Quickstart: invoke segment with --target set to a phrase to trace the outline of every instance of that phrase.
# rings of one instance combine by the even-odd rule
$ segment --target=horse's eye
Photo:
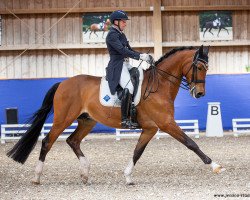
[[[201,71],[202,69],[202,67],[198,67],[198,70]]]

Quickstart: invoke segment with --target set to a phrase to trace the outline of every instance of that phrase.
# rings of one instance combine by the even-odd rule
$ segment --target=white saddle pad
[[[104,106],[113,107],[120,107],[121,105],[121,101],[118,99],[117,94],[116,92],[115,95],[112,95],[109,88],[108,82],[106,79],[106,77],[102,77],[100,87],[100,93],[99,97],[100,99],[100,103]],[[140,75],[139,80],[139,84],[137,93],[134,99],[134,101],[135,105],[139,104],[141,96],[141,87],[143,79],[143,71],[140,67],[139,69],[138,67]]]

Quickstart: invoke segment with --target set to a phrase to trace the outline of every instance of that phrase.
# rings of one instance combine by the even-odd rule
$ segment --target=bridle
[[[199,51],[198,49],[194,55],[193,60],[193,61],[189,69],[184,76],[180,77],[178,77],[156,67],[158,66],[153,62],[149,63],[151,64],[150,69],[146,70],[150,72],[148,79],[147,85],[143,96],[144,101],[151,93],[154,93],[158,91],[159,85],[159,79],[157,78],[158,74],[169,81],[170,82],[174,84],[176,84],[177,83],[169,79],[169,77],[172,77],[180,81],[181,81],[181,83],[180,87],[183,89],[188,90],[191,92],[195,89],[197,83],[205,83],[205,80],[200,80],[197,78],[198,70],[198,64],[200,63],[207,72],[208,68],[208,59],[203,59],[199,57]],[[185,78],[191,70],[192,68],[192,75],[191,82],[190,82]],[[157,81],[157,86],[155,90],[153,90],[153,86],[156,81]],[[194,87],[190,88],[193,83],[194,83]]]
[[[187,72],[184,76],[186,77],[187,75],[191,70],[192,68],[192,76],[191,81],[189,84],[188,81],[186,82],[188,83],[190,92],[192,93],[192,91],[196,88],[196,84],[199,83],[205,83],[205,80],[200,80],[197,78],[198,70],[198,64],[200,63],[207,72],[208,68],[208,60],[209,59],[205,60],[201,58],[199,58],[199,54],[198,50],[197,50],[194,56],[192,64]],[[193,82],[194,84],[194,85],[191,89],[190,87],[192,84]]]

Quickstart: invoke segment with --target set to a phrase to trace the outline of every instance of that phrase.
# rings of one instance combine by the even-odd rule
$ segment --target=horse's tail
[[[204,22],[201,27],[201,32],[203,32],[203,30],[205,27],[206,23]]]
[[[36,144],[42,128],[44,124],[46,119],[53,110],[52,109],[54,96],[57,89],[60,83],[56,83],[49,90],[44,98],[41,108],[34,113],[30,120],[32,123],[31,125],[26,132],[19,141],[15,144],[13,148],[7,152],[7,156],[11,157],[13,160],[18,162],[24,164],[28,157],[31,152],[32,151]]]

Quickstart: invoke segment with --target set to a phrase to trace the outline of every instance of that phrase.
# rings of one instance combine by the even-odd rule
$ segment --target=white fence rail
[[[27,130],[30,126],[30,124],[2,124],[1,127],[1,142],[3,145],[6,141],[7,140],[16,140],[21,138],[21,137]],[[79,123],[74,123],[62,132],[65,133],[61,135],[60,134],[59,139],[66,139],[76,128],[78,124]],[[39,137],[40,140],[43,139],[50,130],[52,126],[52,123],[46,123],[48,124],[44,124],[43,129],[42,127],[41,133]]]
[[[176,120],[176,122],[185,133],[189,135],[193,135],[196,137],[194,138],[199,138],[199,129],[198,120]],[[129,130],[131,129],[116,129],[116,140],[120,140],[122,138],[135,137],[139,137],[141,132],[141,129]],[[157,140],[158,139],[162,137],[167,136],[169,135],[165,133],[160,130],[159,129],[155,136]]]
[[[2,124],[1,127],[1,143],[3,144],[8,140],[17,140],[21,138],[21,137],[27,130],[30,126],[30,124]],[[186,133],[190,135],[194,135],[196,137],[194,138],[199,138],[199,131],[198,120],[176,120],[182,130]],[[134,130],[124,129],[116,129],[116,140],[120,140],[121,138],[130,137],[139,137],[141,130],[139,129]],[[78,124],[74,123],[66,129],[64,131],[59,137],[59,139],[66,139],[76,128]],[[42,140],[50,130],[52,126],[52,123],[51,123],[44,124],[39,137],[39,140]],[[166,136],[169,135],[159,130],[155,137],[158,139]]]
[[[238,134],[247,133],[249,134],[250,132],[250,118],[241,118],[239,119],[232,119],[232,123],[233,127],[234,136],[236,136],[236,137],[240,135]]]

